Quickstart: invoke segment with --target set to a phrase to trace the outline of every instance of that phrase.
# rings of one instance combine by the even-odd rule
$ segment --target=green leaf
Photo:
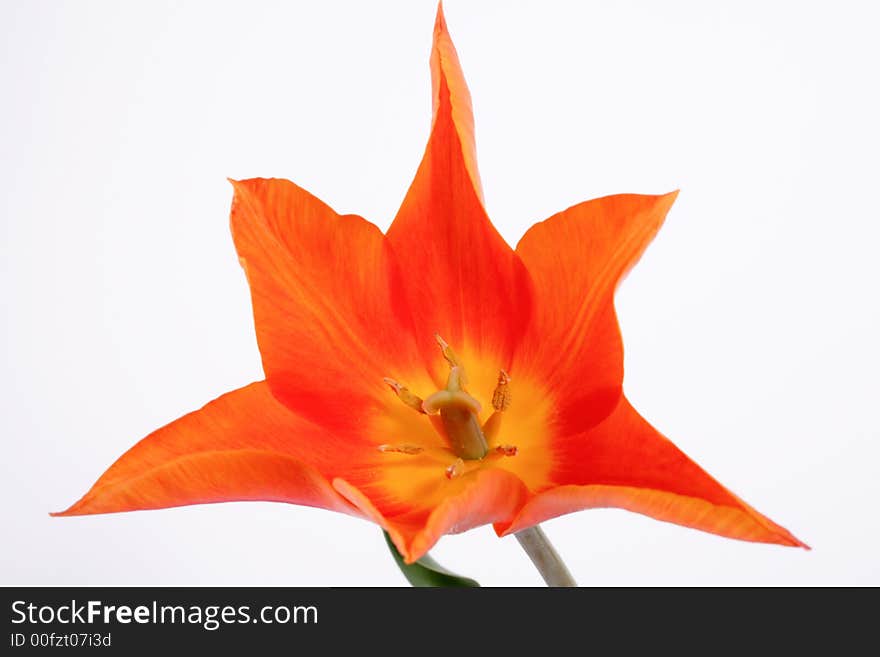
[[[396,563],[410,584],[415,587],[480,587],[479,583],[472,579],[457,575],[442,567],[427,554],[413,564],[407,564],[396,548],[387,532],[382,533]]]

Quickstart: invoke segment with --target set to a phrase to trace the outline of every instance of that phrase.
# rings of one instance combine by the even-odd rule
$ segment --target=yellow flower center
[[[405,386],[390,378],[384,379],[405,405],[415,411],[428,416],[433,420],[438,417],[440,422],[432,421],[434,427],[457,458],[446,469],[446,477],[454,478],[466,471],[465,462],[484,459],[490,451],[490,441],[494,441],[500,431],[502,415],[510,407],[511,395],[509,387],[510,377],[504,370],[500,370],[492,397],[493,414],[481,426],[479,417],[482,407],[479,401],[465,390],[466,377],[463,365],[448,343],[439,336],[434,335],[450,368],[445,388],[435,392],[423,400]],[[385,453],[416,455],[426,451],[424,446],[409,443],[379,445],[379,450]],[[495,445],[494,454],[502,456],[515,456],[518,452],[516,445]]]
[[[483,469],[502,469],[516,476],[532,491],[542,490],[552,484],[551,475],[555,466],[553,442],[556,403],[547,384],[527,371],[513,373],[512,378],[498,368],[504,356],[492,354],[491,346],[483,345],[478,350],[465,345],[460,357],[443,341],[438,339],[442,356],[427,369],[416,369],[399,373],[406,376],[406,385],[390,378],[384,381],[396,394],[364,417],[364,434],[373,438],[376,459],[365,459],[363,467],[349,476],[372,499],[387,517],[396,517],[399,522],[421,522],[423,515],[467,484],[467,475]],[[446,384],[437,389],[445,374]]]

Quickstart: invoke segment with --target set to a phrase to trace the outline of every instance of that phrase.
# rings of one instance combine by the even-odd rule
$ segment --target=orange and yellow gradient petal
[[[496,531],[502,536],[560,515],[590,508],[617,507],[669,522],[734,539],[809,548],[784,528],[758,512],[720,484],[638,414],[625,397],[621,397],[614,411],[596,427],[583,434],[556,439],[554,446],[557,462],[549,477],[554,483],[528,501],[511,523],[496,523]]]
[[[318,466],[343,462],[352,453],[350,445],[331,436],[322,428],[294,414],[272,396],[265,382],[257,382],[229,393],[157,430],[140,441],[117,460],[80,500],[64,511],[53,515],[65,516],[119,512],[231,501],[262,500],[313,506],[355,515],[360,513],[334,490]]]
[[[509,368],[512,355],[525,327],[531,304],[530,280],[519,258],[492,225],[483,205],[476,160],[470,95],[441,10],[437,14],[431,60],[433,91],[433,123],[428,143],[413,181],[387,234],[387,239],[405,276],[401,280],[401,292],[412,313],[414,335],[425,360],[432,363],[436,352],[432,337],[436,331],[462,352],[470,350],[494,361],[496,367]],[[441,369],[434,369],[435,384],[440,385],[446,373]]]

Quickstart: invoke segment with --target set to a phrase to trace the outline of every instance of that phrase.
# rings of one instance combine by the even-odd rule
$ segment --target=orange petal
[[[410,512],[389,517],[382,513],[376,504],[360,489],[341,479],[334,480],[333,486],[366,517],[384,528],[407,563],[413,563],[429,551],[442,535],[462,532],[478,526],[494,522],[509,522],[521,507],[526,497],[526,489],[518,478],[505,471],[496,469],[479,469],[449,484],[454,490],[433,507],[418,508],[418,500],[413,500],[414,507]]]
[[[234,240],[251,288],[257,337],[267,379],[276,397],[294,411],[338,433],[356,432],[361,414],[375,408],[388,397],[383,377],[411,370],[417,361],[409,312],[400,295],[391,292],[400,276],[384,238],[377,227],[354,215],[337,215],[330,207],[291,182],[279,179],[255,179],[233,182],[235,192],[231,220]]]
[[[512,523],[495,525],[499,534],[511,533],[556,516],[588,508],[618,507],[677,524],[736,539],[803,547],[808,547],[785,529],[753,509],[716,481],[639,415],[622,396],[619,403],[611,415],[593,429],[579,436],[558,441],[556,448],[557,466],[551,476],[559,485],[532,497]]]
[[[54,515],[65,516],[117,512],[231,501],[256,500],[287,502],[359,515],[330,485],[314,464],[345,460],[344,444],[335,444],[322,429],[296,416],[273,398],[265,382],[258,382],[224,395],[199,410],[184,416],[147,436],[127,452],[106,471],[84,497],[65,511]]]
[[[588,429],[610,412],[619,397],[623,378],[623,349],[613,302],[614,292],[620,280],[637,261],[660,227],[677,194],[673,192],[662,196],[614,195],[581,203],[533,226],[521,239],[516,250],[534,282],[534,305],[529,326],[515,357],[514,374],[523,374],[540,381],[553,391],[559,410],[560,432],[574,434]]]
[[[468,352],[491,356],[500,368],[505,366],[522,331],[530,300],[528,278],[518,258],[490,223],[483,206],[474,145],[474,135],[470,96],[440,8],[437,17],[431,61],[433,88],[433,124],[427,148],[414,180],[387,235],[404,272],[404,291],[413,312],[416,331],[424,351],[433,358],[437,351],[431,337],[438,331],[461,355]]]
[[[430,61],[432,84],[432,127],[436,124],[440,115],[445,120],[451,120],[454,126],[454,131],[457,136],[462,159],[478,199],[483,203],[483,194],[477,165],[474,122],[471,96],[463,74],[458,55],[447,28],[441,2],[438,7],[435,23],[433,43]]]

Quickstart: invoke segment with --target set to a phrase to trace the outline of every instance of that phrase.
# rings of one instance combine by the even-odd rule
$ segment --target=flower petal
[[[360,515],[331,486],[314,464],[346,460],[345,444],[336,444],[318,427],[296,416],[274,399],[265,382],[259,382],[223,395],[199,410],[184,416],[147,436],[127,452],[107,470],[84,497],[65,511],[52,515],[67,516],[163,508],[194,504],[250,500],[278,501],[324,508],[354,515]]]
[[[432,83],[432,126],[435,125],[442,111],[445,120],[451,119],[457,136],[464,165],[469,176],[478,199],[483,203],[483,194],[477,165],[474,122],[471,96],[460,63],[457,52],[453,43],[446,24],[441,2],[438,7],[435,23],[433,44],[430,60]]]
[[[438,13],[431,59],[433,90],[433,124],[427,148],[414,180],[388,233],[388,238],[405,274],[403,281],[406,295],[413,312],[417,338],[431,361],[437,360],[432,335],[437,331],[462,354],[474,353],[492,357],[500,368],[507,366],[514,346],[519,339],[530,302],[528,277],[518,258],[491,224],[483,206],[474,145],[473,121],[470,97],[455,50],[446,27],[441,8]]]
[[[623,377],[623,348],[612,297],[620,280],[637,261],[660,227],[677,194],[673,192],[662,196],[618,195],[587,201],[555,215],[531,228],[518,243],[516,251],[527,268],[534,284],[534,304],[529,325],[515,356],[514,372],[543,382],[555,394],[560,431],[565,434],[579,433],[594,425],[610,412],[620,395]]]
[[[557,516],[588,508],[619,507],[665,521],[736,539],[803,547],[808,547],[786,530],[752,508],[718,483],[638,414],[622,396],[613,413],[596,427],[580,436],[559,441],[557,448],[557,466],[552,476],[558,485],[536,495],[527,503],[511,524],[496,524],[498,534],[508,534]]]
[[[481,469],[446,484],[452,489],[434,505],[420,508],[417,500],[413,500],[414,508],[409,512],[387,517],[364,492],[343,479],[334,479],[333,486],[366,517],[384,528],[407,563],[413,563],[424,555],[445,534],[462,532],[475,527],[494,522],[509,522],[526,500],[526,489],[519,479],[507,472],[497,469]]]
[[[255,179],[233,182],[235,190],[231,219],[234,240],[251,289],[257,338],[267,379],[274,395],[294,411],[338,433],[356,432],[360,414],[385,400],[387,391],[381,380],[397,371],[411,371],[419,361],[412,338],[411,319],[405,303],[393,290],[399,273],[382,234],[374,225],[355,215],[338,215],[324,203],[291,182],[279,179]]]

